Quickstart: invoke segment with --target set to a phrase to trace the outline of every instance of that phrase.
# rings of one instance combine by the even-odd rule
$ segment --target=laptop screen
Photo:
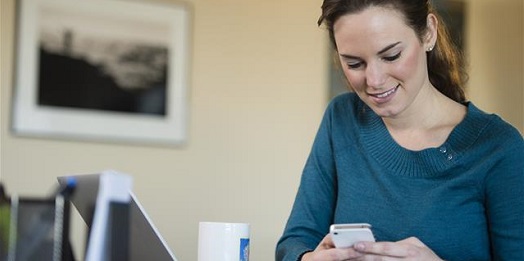
[[[172,252],[158,231],[133,192],[129,191],[130,200],[129,201],[129,225],[130,229],[129,234],[129,260],[134,261],[144,260],[173,261],[177,260]],[[104,172],[100,174],[77,175],[58,177],[59,183],[65,184],[69,178],[75,178],[77,185],[71,201],[91,231],[94,214],[99,206],[96,205],[97,199],[100,195],[100,189],[101,175],[108,175]],[[87,252],[91,246],[87,245]]]

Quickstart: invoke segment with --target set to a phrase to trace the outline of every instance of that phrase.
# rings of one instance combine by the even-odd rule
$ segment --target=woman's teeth
[[[373,96],[380,98],[384,98],[394,93],[395,93],[398,88],[398,86],[396,86],[396,87],[386,92],[380,94],[374,95]]]

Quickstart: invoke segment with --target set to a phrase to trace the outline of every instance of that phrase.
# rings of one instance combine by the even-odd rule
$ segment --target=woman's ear
[[[438,20],[436,16],[434,14],[430,13],[427,17],[427,29],[426,34],[424,40],[424,46],[427,51],[431,51],[434,47],[437,41],[438,33]]]

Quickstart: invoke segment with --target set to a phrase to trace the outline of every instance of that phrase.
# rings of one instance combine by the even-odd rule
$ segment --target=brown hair
[[[433,50],[427,53],[429,80],[439,91],[448,97],[458,102],[462,103],[466,100],[463,87],[468,78],[465,70],[464,61],[462,54],[451,40],[447,28],[438,14],[431,5],[429,0],[328,0],[324,0],[321,8],[322,13],[318,21],[319,26],[323,24],[327,27],[330,39],[336,51],[337,48],[334,36],[333,25],[342,15],[357,13],[371,6],[380,6],[390,8],[397,10],[404,15],[407,25],[413,29],[421,42],[427,32],[427,18],[428,14],[433,13],[439,21],[437,42]]]

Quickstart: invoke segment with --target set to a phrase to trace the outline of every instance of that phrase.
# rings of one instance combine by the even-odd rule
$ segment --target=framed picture
[[[187,101],[190,48],[190,13],[188,7],[182,4],[165,4],[139,1],[105,0],[73,1],[69,0],[19,0],[18,5],[16,71],[12,126],[14,132],[19,135],[102,141],[116,141],[165,145],[177,145],[187,142]]]

